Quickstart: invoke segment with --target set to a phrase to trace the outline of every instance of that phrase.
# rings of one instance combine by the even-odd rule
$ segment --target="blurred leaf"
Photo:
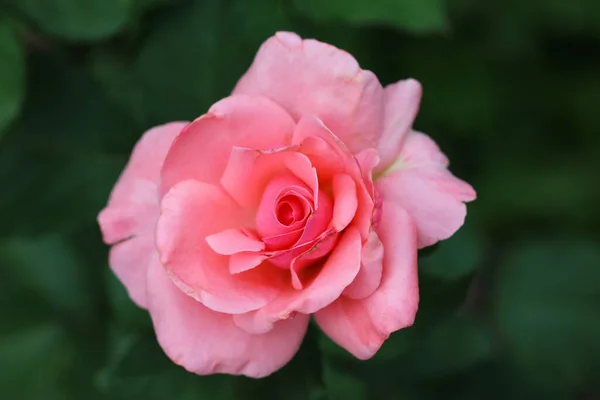
[[[232,382],[235,378],[225,375],[199,376],[188,372],[171,362],[164,354],[154,338],[138,336],[118,336],[114,338],[120,341],[114,349],[115,353],[111,362],[98,376],[97,381],[99,388],[111,399],[138,400],[163,400],[169,398],[181,400],[209,399],[220,400],[233,399],[233,387]]]
[[[430,276],[448,280],[458,279],[471,273],[480,265],[486,249],[485,242],[481,234],[477,234],[469,224],[464,226],[450,238],[441,242],[436,251],[429,255],[419,259],[419,270]]]
[[[14,6],[34,21],[46,33],[70,40],[98,40],[112,36],[123,28],[127,21],[132,10],[133,0],[87,0],[83,1],[77,0],[11,0]]]
[[[597,317],[600,294],[600,250],[597,243],[553,240],[516,245],[506,259],[497,279],[495,317],[511,358],[539,383],[553,387],[565,384],[580,385],[598,371],[600,356],[598,341],[600,334],[600,321]]]
[[[455,374],[473,366],[483,361],[492,355],[492,349],[490,337],[481,326],[465,316],[461,315],[453,315],[439,323],[424,335],[422,345],[416,355],[416,367],[419,373],[429,375]]]
[[[415,33],[423,33],[439,31],[447,29],[448,23],[446,12],[443,0],[373,0],[369,1],[357,0],[294,0],[295,7],[304,14],[317,20],[343,20],[350,23],[394,26]]]
[[[116,321],[122,326],[128,327],[134,330],[139,330],[143,328],[150,328],[152,324],[147,311],[140,308],[130,298],[124,285],[119,281],[110,268],[106,265],[105,270],[105,274],[107,277],[107,285],[108,299]]]
[[[133,77],[140,87],[140,99],[143,103],[147,122],[151,125],[177,120],[191,120],[205,113],[212,104],[230,94],[237,81],[249,66],[261,43],[278,30],[287,25],[277,0],[259,0],[251,2],[240,0],[225,3],[217,0],[205,0],[190,3],[164,15],[149,34],[133,66]]]
[[[0,199],[0,207],[14,211],[5,215],[0,230],[0,235],[35,235],[71,229],[87,221],[93,221],[100,210],[106,203],[109,193],[126,162],[128,153],[141,133],[132,128],[131,121],[110,104],[101,91],[82,70],[68,63],[48,57],[34,57],[32,61],[30,89],[32,93],[27,100],[21,116],[4,139],[0,148],[0,185],[5,188]]]
[[[13,399],[33,400],[37,399],[58,400],[64,399],[65,394],[59,386],[59,378],[63,375],[73,356],[73,351],[62,329],[54,324],[42,324],[17,331],[7,336],[0,337],[0,385],[2,389],[3,397]]]
[[[0,20],[0,141],[7,126],[17,115],[24,97],[25,77],[25,64],[24,55],[15,35],[7,24]]]
[[[331,364],[326,362],[323,368],[324,381],[326,388],[327,395],[329,400],[363,400],[369,399],[365,383],[353,376],[335,369]]]
[[[56,309],[78,317],[89,315],[93,312],[93,291],[90,286],[84,266],[79,261],[73,250],[63,238],[57,235],[52,235],[36,239],[20,239],[14,238],[0,243],[0,264],[7,270],[12,281],[37,293],[41,300],[50,304]]]

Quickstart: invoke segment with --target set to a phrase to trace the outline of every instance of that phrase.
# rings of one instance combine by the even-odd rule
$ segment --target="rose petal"
[[[335,175],[332,183],[334,200],[332,224],[335,230],[339,232],[349,225],[356,213],[358,205],[356,190],[356,185],[351,177],[345,174]]]
[[[343,233],[337,244],[315,278],[301,290],[295,290],[291,288],[281,292],[279,296],[267,305],[256,311],[236,316],[236,322],[250,333],[254,333],[268,331],[276,321],[283,320],[296,313],[311,314],[327,306],[337,299],[343,291],[355,278],[360,268],[361,239],[358,230],[351,225]]]
[[[153,255],[154,229],[159,212],[158,193],[158,185],[160,169],[171,144],[187,123],[183,122],[175,122],[153,128],[145,133],[136,145],[128,163],[112,192],[107,206],[98,214],[98,221],[105,243],[112,244],[128,240],[113,247],[109,261],[111,268],[127,289],[134,302],[141,307],[146,307],[145,290],[145,271]]]
[[[383,215],[378,233],[385,249],[383,264],[383,273],[380,286],[371,296],[361,300],[354,300],[343,296],[329,306],[317,312],[314,317],[322,330],[336,343],[360,359],[367,359],[373,356],[392,332],[413,324],[418,306],[417,246],[415,225],[406,212],[392,202],[383,202]]]
[[[175,283],[188,294],[215,311],[231,313],[241,313],[256,309],[265,305],[277,295],[283,286],[285,277],[283,273],[274,268],[255,268],[245,272],[233,275],[229,271],[229,257],[218,254],[208,245],[205,238],[210,235],[238,225],[243,219],[238,205],[218,187],[206,183],[191,180],[181,182],[172,188],[163,199],[161,205],[161,215],[158,221],[156,235],[156,242],[161,262],[172,276]]]
[[[476,193],[470,185],[454,176],[447,170],[448,160],[432,139],[422,133],[412,132],[407,139],[399,160],[385,176],[376,182],[376,186],[381,196],[384,201],[394,201],[408,212],[417,225],[419,248],[431,245],[438,241],[451,236],[463,225],[466,214],[466,207],[464,203],[476,199]]]
[[[318,180],[316,172],[308,158],[303,154],[286,147],[273,151],[258,150],[235,147],[230,153],[228,163],[221,179],[221,185],[241,206],[248,208],[256,208],[263,195],[263,191],[272,178],[286,170],[298,179],[314,194],[318,189]]]
[[[148,271],[148,304],[158,341],[165,352],[173,361],[191,372],[202,375],[221,373],[247,376],[256,378],[265,377],[288,363],[297,351],[306,332],[309,318],[305,315],[298,315],[294,318],[277,323],[271,331],[262,335],[252,335],[237,327],[231,315],[214,312],[180,291],[170,280],[160,265],[152,265]]]
[[[374,201],[366,186],[362,176],[362,172],[356,159],[348,150],[344,144],[321,121],[314,117],[306,117],[298,122],[292,141],[295,144],[300,144],[300,150],[306,154],[316,168],[321,179],[328,179],[330,174],[334,174],[342,172],[348,174],[354,181],[356,185],[356,193],[358,204],[354,220],[364,241],[366,241],[372,221]],[[343,166],[341,170],[333,171],[329,165]]]
[[[377,170],[382,171],[389,166],[397,159],[406,138],[410,131],[419,109],[422,92],[422,88],[419,82],[413,79],[407,79],[387,86],[385,89],[385,118],[383,134],[379,141],[377,148],[381,161]]]
[[[209,246],[217,253],[223,255],[230,255],[245,251],[262,251],[265,247],[263,242],[249,235],[239,228],[230,228],[211,235],[206,236],[206,240]]]
[[[261,253],[243,252],[231,255],[229,261],[229,269],[230,273],[235,274],[242,272],[247,271],[254,268],[258,266],[264,261],[269,258],[269,256]]]
[[[189,179],[210,183],[218,183],[227,165],[231,149],[236,146],[257,149],[262,149],[289,145],[294,127],[294,122],[288,113],[274,102],[266,98],[239,95],[228,97],[214,104],[206,114],[188,125],[173,144],[166,158],[161,173],[161,196],[177,183]]]
[[[369,235],[368,239],[363,245],[361,255],[361,267],[357,276],[353,282],[343,291],[343,296],[353,299],[362,299],[371,295],[379,286],[381,282],[383,267],[384,248],[376,232],[372,230]]]
[[[291,112],[296,120],[308,115],[316,115],[344,141],[352,153],[356,153],[365,148],[375,146],[383,131],[384,111],[384,91],[375,75],[369,71],[361,70],[356,60],[349,54],[330,45],[311,39],[303,40],[295,34],[287,32],[278,32],[275,36],[267,40],[261,47],[250,69],[237,84],[234,93],[267,96]]]

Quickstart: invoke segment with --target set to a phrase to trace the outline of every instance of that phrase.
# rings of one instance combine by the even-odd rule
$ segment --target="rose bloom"
[[[240,79],[231,96],[219,101],[194,122],[175,122],[153,128],[142,136],[98,220],[106,243],[112,245],[109,263],[135,303],[149,311],[160,346],[174,362],[197,374],[224,373],[263,377],[284,366],[297,352],[312,316],[325,334],[360,360],[374,355],[391,333],[413,324],[418,307],[417,250],[449,237],[464,223],[467,202],[476,198],[473,188],[448,172],[448,161],[432,139],[411,129],[421,98],[421,85],[411,78],[383,88],[373,73],[362,69],[350,54],[317,40],[303,40],[294,33],[281,32],[264,42],[248,72]]]

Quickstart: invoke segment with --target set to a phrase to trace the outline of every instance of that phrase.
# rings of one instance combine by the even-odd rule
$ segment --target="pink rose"
[[[141,138],[98,220],[106,243],[111,244],[110,265],[137,304],[149,310],[160,345],[173,361],[198,374],[224,373],[263,377],[286,365],[299,348],[311,315],[330,338],[361,360],[372,357],[390,333],[413,324],[418,304],[417,249],[449,237],[463,224],[466,213],[465,203],[476,198],[473,188],[447,171],[448,160],[429,136],[410,130],[422,97],[420,83],[409,79],[383,88],[373,73],[361,69],[351,54],[315,40],[304,40],[292,33],[281,32],[264,42],[247,74],[243,76],[230,96],[214,104],[206,114],[190,123],[177,122],[153,128]]]

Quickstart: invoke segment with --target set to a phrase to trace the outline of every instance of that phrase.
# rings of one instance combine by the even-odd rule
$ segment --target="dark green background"
[[[595,399],[600,395],[600,47],[600,1],[592,0],[5,0],[0,3],[0,375],[0,398],[11,399],[212,399]],[[415,127],[433,136],[450,158],[452,171],[474,185],[480,198],[468,206],[467,224],[457,235],[420,255],[421,306],[414,327],[395,333],[372,360],[359,362],[331,343],[313,325],[298,355],[286,368],[263,380],[224,376],[197,377],[170,363],[156,345],[147,314],[135,307],[108,268],[107,255],[95,219],[138,137],[154,124],[200,116],[214,102],[227,95],[251,61],[261,42],[280,29],[323,40],[350,52],[386,84],[410,76],[422,81],[425,96]]]

